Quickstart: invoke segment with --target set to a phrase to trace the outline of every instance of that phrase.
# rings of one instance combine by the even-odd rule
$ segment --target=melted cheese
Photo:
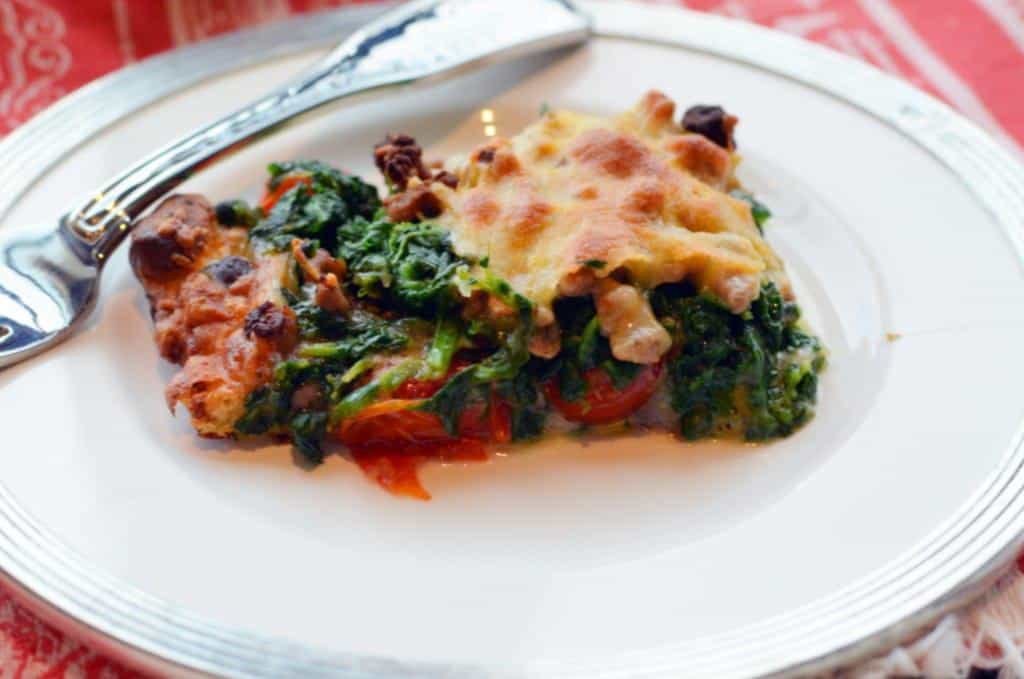
[[[539,306],[539,319],[548,318],[552,301],[559,296],[593,292],[597,279],[613,275],[644,289],[685,279],[722,299],[734,312],[744,311],[758,294],[763,280],[773,280],[787,296],[789,285],[778,257],[760,235],[748,205],[726,193],[737,184],[732,173],[738,158],[703,137],[685,132],[673,119],[675,104],[661,93],[651,91],[630,111],[614,117],[599,117],[567,111],[550,112],[512,139],[495,139],[447,167],[459,177],[457,190],[435,183],[432,189],[446,208],[436,221],[452,232],[455,251],[470,258],[489,257],[490,269]]]

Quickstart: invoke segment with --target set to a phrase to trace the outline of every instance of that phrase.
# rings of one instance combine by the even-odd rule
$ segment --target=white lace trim
[[[972,667],[987,669],[1001,669],[999,679],[1024,679],[1024,575],[1016,573],[1001,582],[981,600],[962,613],[947,616],[931,631],[913,643],[898,648],[847,673],[853,679],[881,679],[894,676],[919,676],[949,679],[967,677]]]

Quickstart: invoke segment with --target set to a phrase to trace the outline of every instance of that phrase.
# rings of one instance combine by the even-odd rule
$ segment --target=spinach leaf
[[[480,388],[502,381],[515,379],[530,358],[528,343],[533,330],[533,304],[523,296],[515,292],[507,282],[488,274],[478,284],[485,290],[515,310],[517,323],[514,328],[499,333],[499,348],[481,362],[462,370],[454,376],[431,397],[418,407],[422,410],[438,415],[450,435],[457,435],[459,416],[466,405],[476,398],[486,398],[487,389]]]
[[[519,372],[514,378],[499,382],[494,387],[494,391],[510,409],[511,429],[511,439],[517,441],[534,438],[541,434],[547,414],[539,394],[532,372],[527,369]]]
[[[398,301],[407,308],[417,313],[429,315],[448,308],[453,305],[455,289],[452,280],[457,268],[465,263],[452,251],[448,232],[429,224],[398,224],[393,231],[388,243],[388,263],[393,276],[393,292]]]
[[[302,359],[292,359],[279,362],[275,367],[273,376],[270,383],[253,391],[247,398],[243,415],[235,424],[235,429],[243,434],[256,435],[276,432],[286,428],[292,413],[292,396],[299,387],[310,381],[317,382],[321,376],[322,366],[313,361]]]
[[[358,217],[372,217],[380,207],[380,201],[375,188],[359,179],[317,161],[286,162],[269,165],[271,177],[268,188],[275,190],[286,177],[297,176],[308,178],[309,183],[298,184],[286,192],[257,224],[250,229],[250,238],[274,250],[286,250],[294,237],[315,240],[320,246],[332,251],[336,248],[339,227]]]
[[[359,318],[354,318],[346,321],[344,336],[334,341],[302,345],[298,352],[298,356],[317,359],[334,364],[349,365],[368,355],[395,351],[405,347],[409,340],[409,336],[402,332],[397,324],[388,322],[367,315]]]
[[[281,414],[287,410],[290,400],[290,394],[286,395],[282,392],[276,391],[270,387],[264,386],[253,391],[247,396],[244,413],[234,426],[239,433],[250,435],[261,435],[273,430],[279,426],[282,422]]]
[[[417,359],[409,359],[392,368],[376,379],[354,390],[346,396],[331,409],[329,420],[331,424],[335,424],[345,418],[350,417],[371,404],[380,394],[392,391],[407,380],[415,376],[422,366],[422,361]]]
[[[471,366],[461,370],[453,376],[432,396],[419,406],[419,409],[437,415],[443,423],[446,432],[453,436],[458,435],[458,426],[461,415],[469,405],[487,399],[487,388],[481,388],[482,384],[476,378],[476,366]]]
[[[748,203],[751,207],[752,216],[759,231],[763,234],[765,222],[772,216],[772,213],[766,205],[758,200],[751,194],[740,189],[735,189],[729,193],[733,197]]]
[[[240,433],[253,435],[278,432],[289,434],[298,453],[309,463],[318,464],[323,458],[322,444],[329,422],[327,406],[350,397],[355,380],[370,367],[364,357],[402,349],[410,339],[400,326],[361,312],[348,317],[333,314],[321,319],[307,300],[293,294],[289,299],[293,308],[297,308],[301,328],[305,322],[304,335],[331,338],[327,341],[302,345],[294,358],[280,361],[275,367],[272,381],[249,395],[243,415],[234,426]],[[311,406],[299,407],[292,401],[296,391],[303,387],[315,389],[319,395]]]
[[[677,284],[661,286],[652,298],[652,305],[660,319],[674,332],[680,349],[668,365],[673,408],[680,414],[682,433],[686,438],[693,439],[715,434],[721,427],[738,426],[748,440],[760,440],[787,435],[811,416],[816,397],[817,373],[824,367],[824,355],[817,341],[799,330],[796,325],[799,313],[795,305],[785,302],[773,284],[767,282],[748,314],[735,315],[714,300],[696,293],[691,286]]]
[[[459,268],[467,265],[466,261],[456,255],[452,249],[449,234],[438,227],[427,223],[409,223],[393,224],[382,217],[372,221],[364,219],[353,220],[339,229],[339,257],[345,260],[351,273],[351,282],[358,296],[375,300],[392,308],[422,316],[431,316],[453,306],[455,302],[454,275]]]
[[[621,390],[629,386],[641,370],[642,366],[613,358],[608,340],[601,334],[599,320],[591,297],[574,297],[557,300],[553,309],[562,331],[562,350],[558,356],[548,362],[548,371],[557,377],[560,397],[565,401],[574,402],[581,400],[586,394],[587,384],[583,376],[583,372],[596,368],[604,370],[611,378],[616,389]]]
[[[230,227],[243,226],[249,228],[254,226],[258,223],[260,216],[257,210],[249,206],[245,201],[239,200],[231,200],[219,203],[215,207],[215,214],[218,222],[223,226]]]
[[[395,225],[383,217],[375,219],[357,218],[341,226],[338,231],[338,256],[346,262],[349,271],[350,281],[360,297],[375,299],[384,298],[393,281],[389,261],[389,240]]]
[[[453,319],[442,318],[438,320],[433,340],[428,350],[425,362],[425,369],[422,379],[437,379],[444,376],[448,372],[454,355],[459,346],[461,335],[460,323]]]
[[[324,458],[323,442],[326,435],[327,419],[327,414],[323,412],[302,412],[295,415],[290,421],[289,426],[292,436],[292,441],[295,448],[306,461],[314,465],[321,464]]]

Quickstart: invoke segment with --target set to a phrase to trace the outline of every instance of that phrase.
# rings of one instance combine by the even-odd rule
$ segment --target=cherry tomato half
[[[644,367],[629,385],[620,391],[616,389],[611,378],[604,369],[597,367],[585,371],[582,376],[587,386],[584,396],[576,401],[567,401],[562,398],[556,380],[552,380],[545,385],[547,396],[558,411],[568,420],[593,425],[605,424],[625,419],[648,401],[657,389],[662,371],[662,364],[658,363]]]

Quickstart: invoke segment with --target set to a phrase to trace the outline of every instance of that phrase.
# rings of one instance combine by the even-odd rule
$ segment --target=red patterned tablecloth
[[[907,80],[955,106],[1024,158],[1024,0],[647,0],[661,4],[682,5],[752,21],[823,44],[869,62]],[[278,20],[293,14],[325,10],[350,3],[345,0],[0,0],[0,133],[8,132],[65,94],[103,74],[155,54],[245,26]],[[136,675],[33,617],[0,589],[0,679],[28,677],[110,679]],[[1018,677],[1020,640],[1009,639],[1003,652],[1018,652],[1008,670]],[[1024,619],[1024,601],[1003,596],[1000,602]],[[907,657],[906,661],[924,667],[920,658]]]

